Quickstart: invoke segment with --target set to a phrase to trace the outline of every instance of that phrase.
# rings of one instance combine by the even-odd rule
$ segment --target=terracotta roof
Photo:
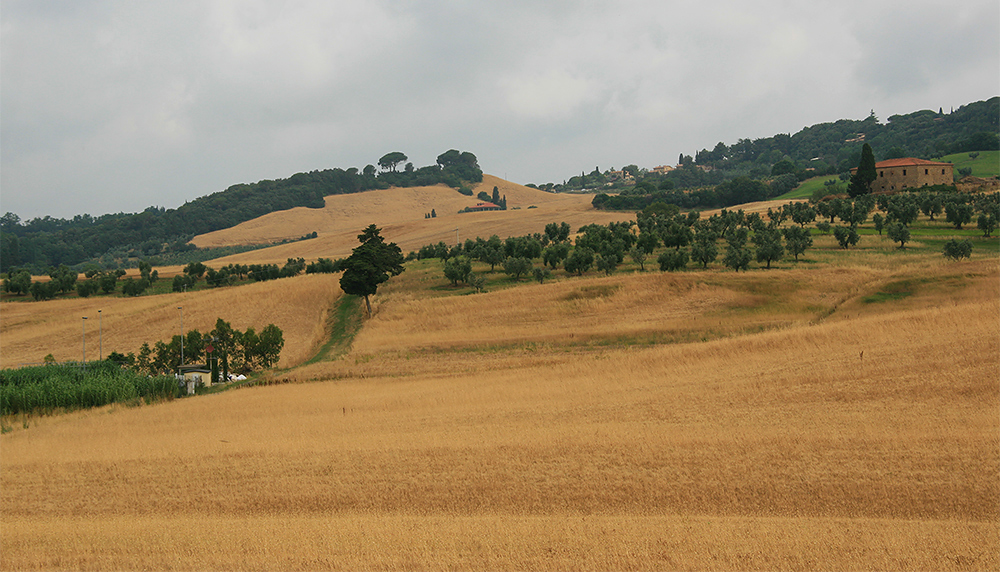
[[[918,165],[916,166],[934,166],[953,165],[949,163],[936,162],[914,158],[900,158],[896,159],[891,159],[879,162],[876,163],[875,168],[887,168]]]

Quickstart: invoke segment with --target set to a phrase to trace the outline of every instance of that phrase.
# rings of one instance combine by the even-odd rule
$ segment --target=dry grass
[[[11,531],[4,544],[27,556],[16,560],[19,569],[137,569],[182,570],[194,568],[208,570],[395,570],[434,569],[489,570],[669,570],[697,568],[703,570],[974,570],[989,567],[995,545],[995,529],[988,525],[956,525],[947,521],[894,521],[841,519],[723,517],[492,516],[482,517],[423,517],[384,515],[257,517],[251,522],[236,517],[195,515],[166,518],[66,519],[80,534],[67,535],[63,526],[50,527],[17,518],[4,521]],[[66,557],[56,560],[23,549],[38,538]],[[952,543],[957,534],[967,535],[965,550],[955,550]],[[802,528],[824,531],[821,537],[802,534]],[[840,554],[831,567],[830,554]]]
[[[301,363],[325,340],[327,311],[342,294],[336,275],[309,275],[296,278],[259,283],[233,288],[130,298],[77,298],[40,303],[32,302],[5,303],[0,321],[0,363],[4,367],[15,367],[19,364],[40,362],[50,352],[57,361],[81,360],[83,350],[81,316],[88,316],[86,327],[87,360],[98,359],[102,337],[104,356],[114,351],[122,353],[137,352],[144,342],[168,341],[181,330],[181,313],[177,308],[183,306],[184,330],[199,329],[203,334],[214,328],[217,318],[222,318],[241,331],[252,326],[258,331],[271,322],[283,330],[286,346],[279,365],[283,367]],[[102,311],[99,325],[98,310]]]

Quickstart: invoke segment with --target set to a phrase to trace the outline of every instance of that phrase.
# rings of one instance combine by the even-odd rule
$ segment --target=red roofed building
[[[471,212],[502,210],[500,206],[497,205],[490,202],[482,202],[473,207],[467,207],[467,210]]]
[[[900,158],[887,160],[876,163],[877,177],[871,186],[872,192],[887,191],[896,191],[910,188],[941,184],[948,185],[954,185],[953,173],[954,166],[950,163],[936,162],[913,158]],[[851,170],[852,174],[856,173],[857,167]]]

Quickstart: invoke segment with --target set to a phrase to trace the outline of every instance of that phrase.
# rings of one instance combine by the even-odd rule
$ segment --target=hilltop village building
[[[877,178],[872,183],[871,188],[872,192],[904,190],[910,188],[941,184],[950,185],[954,183],[953,174],[954,164],[936,162],[913,158],[900,158],[887,160],[876,163]],[[856,173],[857,168],[852,168],[852,174]]]

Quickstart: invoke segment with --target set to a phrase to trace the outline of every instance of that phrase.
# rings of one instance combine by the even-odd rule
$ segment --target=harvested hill
[[[233,255],[212,262],[212,266],[234,263],[282,263],[291,256],[309,259],[346,257],[357,244],[357,234],[372,222],[384,230],[380,233],[389,241],[397,243],[405,253],[427,244],[443,241],[449,244],[478,236],[486,238],[494,234],[502,238],[541,232],[549,222],[567,222],[574,230],[582,225],[634,219],[631,213],[602,212],[592,208],[592,195],[560,194],[549,193],[486,175],[474,189],[474,196],[463,195],[446,186],[396,188],[345,195],[327,196],[324,209],[296,208],[266,215],[231,228],[195,237],[192,242],[200,247],[266,243],[298,238],[312,232],[318,232],[318,238],[280,245],[266,249]],[[507,201],[509,210],[469,213],[458,212],[482,201],[475,197],[480,192],[491,194],[495,185]],[[434,209],[436,218],[424,218]]]

